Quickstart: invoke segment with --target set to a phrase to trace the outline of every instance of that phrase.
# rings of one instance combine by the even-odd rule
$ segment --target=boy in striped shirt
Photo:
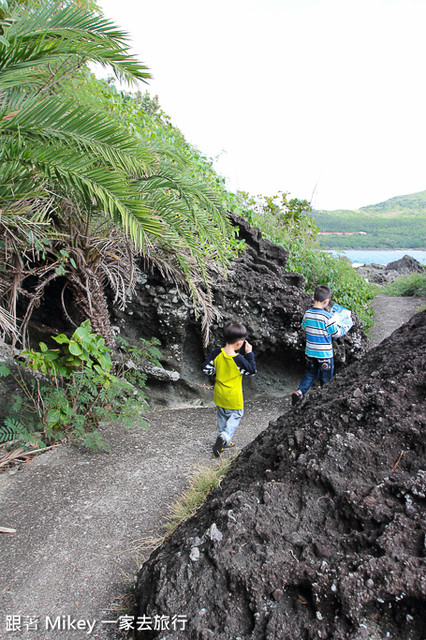
[[[332,294],[330,287],[326,285],[318,285],[314,292],[314,302],[313,307],[306,311],[301,324],[306,333],[306,347],[305,352],[306,368],[298,389],[292,393],[292,404],[294,405],[301,400],[315,381],[319,378],[321,386],[330,381],[333,375],[334,366],[332,338],[341,337],[347,332],[347,328],[338,325],[334,320],[332,314],[325,310],[330,302]]]

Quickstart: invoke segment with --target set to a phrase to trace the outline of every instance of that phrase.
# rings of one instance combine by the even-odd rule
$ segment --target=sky
[[[214,168],[225,178],[228,189],[272,196],[281,190],[301,199],[308,199],[316,209],[354,209],[383,201],[392,197],[426,190],[426,109],[425,54],[426,0],[213,0],[99,0],[98,4],[108,18],[128,32],[132,51],[149,69],[154,78],[140,88],[159,97],[161,107],[190,142],[206,156],[214,159]]]

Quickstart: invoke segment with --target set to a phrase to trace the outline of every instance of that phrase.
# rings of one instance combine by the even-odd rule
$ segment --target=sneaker
[[[225,445],[224,448],[225,449],[231,449],[236,447],[236,446],[235,442],[230,441],[230,442]]]
[[[297,404],[303,397],[303,395],[302,391],[299,389],[292,393],[291,398],[292,404],[293,406]]]
[[[213,447],[213,453],[215,457],[219,457],[220,455],[223,451],[226,445],[226,441],[223,437],[219,435],[217,438]]]

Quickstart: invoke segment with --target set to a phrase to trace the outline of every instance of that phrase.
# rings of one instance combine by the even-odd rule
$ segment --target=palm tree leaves
[[[186,279],[197,306],[208,308],[209,292],[206,261],[217,257],[225,264],[230,225],[219,200],[207,186],[191,177],[186,168],[186,158],[171,146],[150,140],[139,127],[128,126],[125,117],[117,118],[106,106],[91,103],[82,91],[78,97],[62,88],[69,74],[89,60],[109,66],[121,80],[144,80],[149,76],[145,66],[129,55],[124,34],[104,17],[74,7],[62,8],[50,5],[40,10],[16,14],[0,22],[0,212],[17,212],[20,202],[36,202],[41,209],[48,203],[52,220],[51,250],[43,252],[48,262],[40,268],[40,279],[21,325],[25,328],[31,308],[55,273],[57,251],[72,251],[74,263],[80,265],[78,274],[71,261],[67,263],[66,272],[77,288],[77,276],[84,285],[84,272],[97,288],[96,295],[101,302],[103,282],[107,281],[123,297],[127,260],[108,259],[111,237],[117,245],[117,253],[121,244],[113,234],[114,226],[121,229],[146,258],[177,280]],[[61,211],[67,209],[77,219],[76,212],[83,211],[88,218],[108,221],[110,226],[105,234],[80,232],[85,239],[87,252],[72,245],[65,235],[70,232]],[[14,322],[16,296],[24,271],[12,269],[6,289],[0,289],[0,329],[9,330]],[[35,233],[16,235],[14,259],[19,255],[19,241],[25,265],[29,266],[28,250],[41,244]],[[101,265],[95,277],[85,257],[93,245]],[[33,217],[34,230],[38,230],[39,218]],[[90,290],[84,286],[79,291],[86,290],[90,308]]]
[[[128,233],[138,248],[144,250],[146,233],[159,235],[176,246],[176,236],[183,239],[195,253],[200,248],[200,238],[210,239],[220,253],[225,243],[213,241],[215,236],[224,238],[229,232],[229,224],[221,209],[219,202],[208,188],[191,178],[187,178],[181,169],[182,158],[174,151],[173,164],[167,161],[170,154],[157,145],[154,149],[127,132],[117,123],[94,111],[86,112],[69,102],[46,98],[28,100],[12,116],[0,121],[0,131],[4,144],[0,159],[0,170],[11,172],[7,165],[15,160],[20,140],[25,142],[21,144],[20,163],[33,176],[34,170],[54,184],[57,193],[77,194],[95,203]],[[14,180],[6,183],[12,187],[8,198],[14,198],[16,188]],[[0,115],[10,113],[5,103]]]
[[[49,143],[28,145],[21,150],[20,156],[16,157],[16,147],[12,140],[10,145],[5,144],[0,155],[0,174],[2,178],[0,189],[0,197],[4,204],[14,202],[18,196],[23,197],[25,192],[33,196],[42,189],[43,181],[47,180],[58,197],[64,196],[88,201],[92,207],[96,205],[122,227],[140,249],[144,247],[144,234],[148,233],[160,235],[165,234],[165,230],[153,213],[152,209],[145,204],[124,174],[110,166],[101,164],[99,156],[97,165],[93,156],[87,153],[78,153],[72,148],[62,148]]]
[[[111,68],[118,79],[132,83],[136,80],[144,81],[150,77],[146,67],[129,54],[125,34],[103,17],[88,11],[81,10],[74,6],[58,9],[57,5],[50,5],[36,12],[18,13],[14,14],[12,19],[0,21],[2,36],[0,43],[0,89],[7,90],[23,85],[41,88],[44,79],[40,74],[40,68],[47,65],[64,64],[74,56],[80,61],[90,60]]]
[[[26,148],[48,143],[55,146],[62,146],[73,150],[77,154],[82,152],[91,155],[93,161],[102,161],[127,174],[143,175],[152,171],[159,165],[153,152],[142,147],[139,141],[129,134],[125,129],[93,110],[85,110],[68,100],[54,96],[42,99],[35,97],[18,100],[4,99],[0,109],[0,131],[5,143],[9,140],[25,139]]]
[[[3,186],[0,190],[2,204],[15,201],[18,192],[21,198],[25,191],[34,193],[40,190],[40,185],[47,178],[55,191],[63,193],[68,191],[84,199],[95,200],[117,224],[121,224],[140,249],[144,247],[144,233],[164,234],[164,230],[143,202],[137,200],[137,193],[131,184],[130,175],[143,175],[158,165],[155,155],[142,148],[139,142],[121,127],[94,111],[83,110],[77,105],[56,95],[41,99],[36,96],[20,98],[15,92],[3,99],[0,111],[0,140],[3,145],[0,154],[0,171]],[[0,85],[3,74],[0,70]],[[57,22],[59,16],[53,16]]]
[[[56,86],[68,71],[89,60],[110,66],[118,78],[130,80],[144,80],[149,76],[145,67],[129,56],[123,33],[102,17],[73,7],[62,9],[51,5],[37,11],[17,12],[0,22],[0,208],[1,224],[0,253],[4,267],[1,277],[0,329],[14,334],[16,326],[16,297],[29,264],[26,256],[36,244],[40,221],[31,205],[25,208],[31,214],[29,221],[33,233],[24,233],[11,214],[20,210],[20,202],[37,203],[39,209],[54,198],[53,212],[65,199],[84,203],[89,210],[100,209],[125,229],[139,247],[143,247],[145,233],[164,233],[163,229],[147,207],[137,199],[137,192],[132,186],[130,174],[141,175],[156,166],[155,158],[143,150],[122,127],[114,126],[108,119],[89,109],[82,110],[70,99],[63,99]],[[40,271],[41,282],[37,289],[41,292],[46,279]],[[12,246],[12,254],[8,257],[7,246]],[[46,275],[53,266],[46,265]]]
[[[15,341],[19,336],[16,308],[18,296],[21,292],[21,286],[27,263],[35,261],[37,254],[44,250],[45,229],[50,226],[49,213],[52,203],[34,198],[29,201],[17,201],[6,210],[0,208],[0,331],[4,334],[9,334]],[[0,187],[5,187],[1,183]]]

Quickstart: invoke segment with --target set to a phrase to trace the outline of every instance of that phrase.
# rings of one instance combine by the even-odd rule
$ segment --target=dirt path
[[[416,313],[419,308],[425,304],[425,300],[420,298],[400,297],[391,297],[383,295],[378,295],[372,301],[371,305],[375,313],[375,324],[371,332],[370,343],[371,347],[377,346],[382,340],[407,321]]]
[[[211,449],[215,428],[215,408],[185,408],[154,412],[148,417],[149,429],[122,433],[118,425],[110,425],[103,435],[111,445],[111,454],[84,452],[72,446],[64,446],[45,454],[12,475],[5,473],[0,476],[0,521],[2,525],[16,529],[16,534],[0,534],[0,638],[34,640],[77,640],[88,637],[99,640],[121,637],[116,625],[100,622],[117,620],[118,614],[112,610],[115,600],[122,598],[142,557],[141,540],[158,534],[168,508],[187,485],[189,477],[197,466],[215,464]],[[250,441],[288,406],[288,400],[248,404],[236,441],[242,447]],[[86,630],[46,630],[46,624],[60,616],[68,616],[80,620],[98,621],[89,637]],[[6,633],[6,616],[15,616],[15,631]],[[29,626],[30,616],[39,618],[38,629],[24,630]]]
[[[114,621],[124,612],[117,612],[113,605],[120,603],[143,556],[141,540],[158,534],[170,504],[180,495],[196,466],[214,464],[210,449],[215,431],[215,408],[190,407],[153,412],[148,416],[149,430],[123,432],[118,425],[109,425],[103,435],[111,446],[111,454],[85,452],[68,445],[46,453],[16,472],[0,474],[0,525],[16,529],[16,534],[0,534],[0,640],[80,640],[84,638],[107,640],[123,637]],[[282,390],[282,398],[247,404],[245,416],[237,434],[238,445],[244,446],[288,408],[293,381],[289,380]],[[376,326],[372,333],[372,344],[376,344],[411,316],[421,304],[417,300],[378,297],[374,300]],[[53,631],[45,628],[51,623],[57,626]]]

